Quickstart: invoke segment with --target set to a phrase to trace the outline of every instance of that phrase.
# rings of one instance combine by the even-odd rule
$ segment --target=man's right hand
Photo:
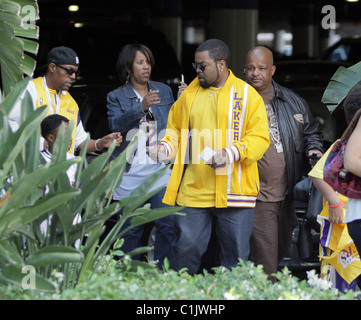
[[[169,162],[169,158],[168,156],[166,147],[163,145],[155,145],[157,146],[153,146],[149,147],[148,152],[149,157],[155,162],[161,161],[159,162],[167,163]]]

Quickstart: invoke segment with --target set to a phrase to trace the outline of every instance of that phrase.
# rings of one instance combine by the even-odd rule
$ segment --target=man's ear
[[[48,71],[52,73],[55,71],[56,65],[54,63],[50,63],[48,66]]]
[[[55,142],[56,136],[50,133],[50,135],[49,133],[45,139],[50,142],[53,143]]]
[[[227,70],[227,68],[225,60],[220,60],[217,62],[221,65],[220,66],[221,71],[226,70]]]
[[[274,75],[276,70],[276,66],[273,65],[272,68],[272,77]]]

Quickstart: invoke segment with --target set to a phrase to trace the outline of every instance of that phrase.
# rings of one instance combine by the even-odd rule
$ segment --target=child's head
[[[358,86],[353,87],[351,91],[348,94],[343,104],[346,121],[349,124],[356,113],[361,107],[361,85],[356,85]]]
[[[60,126],[63,122],[65,122],[67,127],[69,125],[69,121],[66,117],[56,114],[52,114],[54,115],[50,115],[43,119],[41,123],[41,134],[44,138],[48,144],[49,148],[49,151],[52,152],[53,145],[56,139],[57,135]]]

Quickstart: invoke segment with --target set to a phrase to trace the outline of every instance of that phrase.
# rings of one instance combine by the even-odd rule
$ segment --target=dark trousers
[[[348,230],[350,236],[354,242],[359,253],[361,252],[361,220],[356,220],[346,224],[348,225],[347,226]]]
[[[193,208],[187,207],[181,210],[186,215],[179,215],[175,216],[175,225],[177,234],[177,238],[170,265],[172,269],[179,270],[183,268],[187,268],[190,274],[195,274],[199,271],[202,255],[206,252],[211,236],[213,222],[220,247],[220,261],[221,265],[227,268],[235,267],[239,263],[239,259],[248,260],[249,252],[249,240],[252,232],[253,212],[253,208]]]
[[[254,218],[253,231],[250,244],[250,260],[256,264],[254,265],[263,265],[264,273],[271,274],[277,272],[277,268],[279,263],[287,253],[292,243],[292,234],[294,229],[297,225],[297,217],[294,208],[294,203],[286,199],[285,201],[275,202],[267,202],[257,201],[254,213]]]

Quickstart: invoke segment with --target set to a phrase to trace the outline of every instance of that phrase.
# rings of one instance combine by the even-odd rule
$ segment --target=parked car
[[[326,144],[332,143],[341,135],[346,126],[344,115],[341,107],[336,109],[331,115],[326,105],[321,102],[323,94],[332,76],[340,66],[348,67],[352,64],[345,62],[338,62],[314,60],[297,60],[293,61],[285,61],[275,62],[276,70],[274,78],[278,83],[296,92],[307,102],[314,117],[319,121]]]
[[[338,41],[325,50],[322,54],[320,58],[322,60],[337,62],[348,62],[354,64],[361,61],[361,36],[356,36],[352,37],[343,38]]]

